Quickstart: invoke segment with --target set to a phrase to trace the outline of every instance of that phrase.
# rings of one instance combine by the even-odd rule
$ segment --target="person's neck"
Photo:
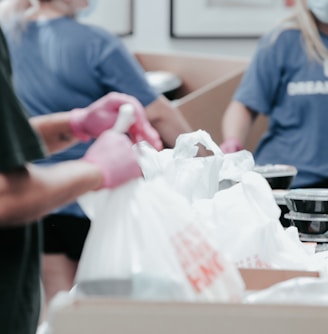
[[[66,16],[70,16],[72,15],[65,6],[57,6],[55,2],[44,3],[42,2],[35,11],[30,14],[29,20],[53,19]]]

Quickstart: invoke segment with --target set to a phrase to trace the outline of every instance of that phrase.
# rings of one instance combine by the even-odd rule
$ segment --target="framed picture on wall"
[[[170,35],[174,38],[257,38],[272,28],[278,21],[291,12],[294,6],[294,0],[191,0],[170,0]]]
[[[92,5],[90,14],[80,18],[79,20],[86,23],[93,24],[100,26],[111,32],[120,36],[125,36],[133,34],[133,10],[134,0],[98,0],[94,2],[94,8]]]

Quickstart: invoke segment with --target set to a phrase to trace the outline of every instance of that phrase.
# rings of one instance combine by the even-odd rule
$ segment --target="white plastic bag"
[[[180,135],[177,139],[174,149],[168,149],[158,152],[145,143],[142,143],[139,147],[140,156],[139,160],[145,179],[150,180],[159,175],[163,176],[168,183],[179,193],[191,201],[200,198],[211,198],[218,191],[219,183],[219,174],[223,161],[224,155],[220,149],[214,142],[206,131],[200,130],[193,132]],[[205,157],[196,157],[199,148],[196,144],[201,144],[208,150],[213,152],[213,155]]]
[[[275,201],[270,187],[267,182],[260,174],[250,171],[243,174],[241,182],[228,189],[217,192],[212,199],[194,201],[193,206],[201,218],[200,223],[208,226],[212,229],[212,233],[216,240],[218,247],[228,254],[238,267],[251,268],[268,268],[310,270],[325,270],[325,262],[310,254],[303,244],[290,233],[286,232],[279,221],[280,210]]]
[[[224,301],[241,299],[244,289],[244,285],[236,267],[216,250],[205,228],[201,228],[196,224],[194,213],[188,201],[169,187],[163,179],[159,178],[147,182],[142,180],[133,181],[111,192],[106,190],[96,193],[90,193],[80,198],[79,202],[86,213],[91,215],[92,224],[81,257],[76,278],[77,286],[88,293],[94,293],[116,295],[138,299],[169,300],[183,300]]]
[[[294,305],[311,305],[316,306],[321,305],[328,306],[328,282],[327,278],[303,277],[298,277],[278,283],[266,289],[248,294],[243,301],[244,303],[255,304],[277,304],[281,305],[285,304]]]
[[[246,150],[242,150],[240,151],[224,155],[223,164],[219,174],[219,190],[222,190],[228,188],[233,185],[239,182],[242,178],[242,176],[245,172],[253,170],[255,164],[254,159],[252,153]]]

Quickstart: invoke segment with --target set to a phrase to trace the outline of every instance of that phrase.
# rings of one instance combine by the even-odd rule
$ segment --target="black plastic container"
[[[289,210],[296,212],[310,214],[328,214],[328,189],[314,189],[316,188],[308,189],[304,189],[298,188],[300,189],[293,189],[287,192],[285,196],[286,204]]]
[[[173,73],[165,71],[149,71],[145,73],[146,77],[146,79],[150,85],[151,86],[158,92],[156,93],[162,94],[168,98],[169,100],[173,100],[177,98],[177,94],[180,87],[181,87],[182,83],[181,79],[176,75]]]
[[[281,223],[283,227],[289,227],[291,224],[290,220],[285,218],[285,214],[290,212],[286,204],[285,197],[285,196],[288,191],[289,190],[284,190],[278,189],[276,190],[272,190],[276,203],[279,207],[281,211],[280,220]]]
[[[295,176],[297,173],[297,169],[293,166],[289,165],[277,164],[267,164],[269,165],[258,166],[260,165],[254,167],[254,171],[260,173],[267,181],[272,189],[289,189],[293,181]]]
[[[320,214],[322,215],[316,214],[308,214],[296,212],[291,211],[283,216],[287,219],[290,220],[291,224],[297,227],[299,233],[308,234],[325,234],[328,230],[328,215]]]

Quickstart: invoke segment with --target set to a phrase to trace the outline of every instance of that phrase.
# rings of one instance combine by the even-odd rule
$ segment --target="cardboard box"
[[[318,306],[290,305],[254,305],[223,303],[203,303],[149,302],[127,301],[103,298],[105,299],[91,299],[76,301],[72,304],[61,307],[52,316],[52,334],[103,334],[107,333],[124,334],[215,334],[237,334],[241,333],[262,334],[274,334],[278,333],[295,334],[307,334],[312,332],[325,333],[328,327],[328,307]],[[244,278],[246,277],[246,286],[255,290],[262,287],[266,287],[286,279],[301,276],[307,276],[316,277],[320,275],[316,272],[256,269],[246,269],[241,271]]]
[[[320,277],[320,273],[316,271],[287,270],[269,269],[250,269],[244,268],[246,269],[239,269],[241,275],[245,283],[246,290],[260,290],[268,288],[273,285],[284,281],[298,277]]]
[[[63,308],[57,312],[53,326],[52,334],[105,334],[109,333],[118,334],[224,334],[278,334],[295,334],[326,333],[328,322],[327,312],[328,307],[312,306],[272,305],[219,304],[203,303],[174,303],[136,302],[101,300],[91,300],[87,302],[77,302],[73,305]]]
[[[184,116],[194,130],[202,129],[208,132],[212,138],[218,145],[222,142],[221,129],[222,116],[228,105],[248,65],[248,59],[232,57],[219,57],[201,56],[189,54],[167,54],[145,53],[135,53],[137,59],[146,71],[169,71],[179,76],[183,83],[182,87],[177,94],[178,98],[176,104],[182,112]],[[248,138],[245,145],[246,149],[253,151],[259,139],[267,127],[267,121],[265,116],[259,116],[256,121]]]

